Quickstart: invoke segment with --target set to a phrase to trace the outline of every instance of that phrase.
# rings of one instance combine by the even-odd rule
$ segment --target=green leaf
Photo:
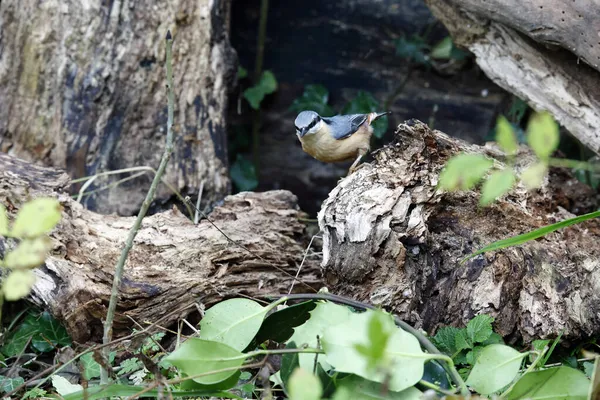
[[[311,300],[286,307],[267,316],[260,328],[253,342],[257,345],[262,343],[269,339],[279,343],[284,343],[294,334],[294,328],[299,326],[306,322],[310,317],[310,312],[315,308],[317,303]]]
[[[435,336],[432,338],[435,345],[439,350],[449,355],[453,355],[457,351],[456,344],[456,337],[461,329],[454,327],[450,326],[446,326],[439,329]]]
[[[590,213],[572,218],[553,224],[543,227],[527,233],[494,242],[475,252],[464,258],[461,262],[464,262],[473,257],[482,253],[519,245],[529,241],[537,239],[557,230],[563,228],[588,220],[595,218],[600,217],[600,211]]]
[[[44,263],[48,252],[51,248],[51,240],[47,237],[38,237],[34,239],[26,239],[21,241],[15,249],[7,253],[4,262],[4,267],[11,269],[27,269],[36,267]]]
[[[56,390],[59,395],[63,396],[83,390],[82,386],[78,384],[73,384],[63,377],[59,375],[52,375],[51,380],[52,380],[52,384]]]
[[[48,397],[47,394],[46,390],[44,390],[40,388],[33,388],[24,393],[22,400],[34,399],[38,399],[46,397]]]
[[[530,372],[522,376],[508,394],[507,400],[527,399],[530,400],[560,400],[564,399],[575,400],[585,400],[587,399],[590,382],[582,372],[569,367],[561,366],[540,371]]]
[[[509,122],[504,116],[500,115],[497,120],[496,131],[496,140],[500,146],[506,154],[511,155],[516,153],[518,149],[518,145],[516,137],[512,126]]]
[[[548,158],[557,148],[559,144],[559,129],[558,125],[553,118],[548,112],[534,113],[528,121],[527,132],[527,139],[530,146],[539,158],[543,160]]]
[[[203,384],[214,384],[225,380],[238,371],[233,368],[240,367],[244,360],[244,355],[240,352],[226,344],[194,338],[191,338],[186,341],[177,349],[164,359],[180,369],[189,376],[193,376],[211,372],[227,368],[232,368],[231,370],[203,376],[194,379],[194,381]]]
[[[206,340],[216,341],[227,345],[242,352],[255,336],[262,324],[265,316],[269,309],[252,300],[240,298],[234,298],[219,303],[207,310],[205,315],[200,323],[200,338]]]
[[[145,392],[139,397],[152,398],[156,399],[164,395],[164,388],[159,389],[147,390],[147,386],[113,385],[106,386],[91,386],[85,391],[80,391],[63,396],[63,400],[79,400],[83,399],[92,400],[99,400],[119,396],[124,397],[128,397],[136,395],[143,390]],[[179,397],[195,397],[210,398],[212,397],[244,400],[242,398],[232,393],[220,391],[208,390],[176,391],[170,390],[168,396]]]
[[[470,338],[473,343],[480,343],[484,342],[491,336],[492,332],[492,323],[494,320],[494,318],[484,314],[476,316],[468,322],[466,329],[468,334]]]
[[[35,320],[38,327],[38,334],[32,337],[32,346],[37,350],[41,352],[46,352],[51,351],[60,346],[67,346],[71,345],[72,341],[63,325],[62,325],[55,319],[54,319],[50,313],[45,311]]]
[[[322,392],[322,388],[319,380],[315,375],[300,368],[296,368],[292,374],[289,381],[288,390],[290,400],[320,400]]]
[[[259,81],[256,85],[245,90],[243,93],[244,96],[250,105],[253,109],[258,110],[263,99],[264,99],[265,95],[270,94],[277,90],[277,82],[274,75],[271,71],[267,70],[263,72]]]
[[[459,351],[473,348],[474,344],[466,330],[467,329],[460,329],[457,333],[455,337],[455,345],[456,351]]]
[[[389,382],[389,389],[395,391],[400,391],[412,386],[419,381],[423,374],[425,361],[435,357],[422,351],[417,339],[412,335],[396,327],[389,313],[384,320],[383,329],[393,331],[384,351],[385,357],[377,361],[376,368],[371,367],[371,359],[366,357],[357,350],[357,345],[369,346],[369,323],[375,311],[368,310],[363,313],[355,313],[345,322],[331,326],[323,335],[322,344],[329,363],[335,367],[336,371],[352,373],[376,382]]]
[[[8,219],[6,212],[6,210],[4,206],[0,204],[0,236],[6,236],[9,234]]]
[[[326,117],[333,116],[335,113],[332,108],[328,105],[329,97],[328,91],[323,85],[316,84],[306,86],[302,95],[296,99],[294,101],[290,107],[290,110],[298,113],[307,110],[311,110],[316,112],[320,115]]]
[[[583,367],[585,375],[589,378],[591,378],[595,370],[594,367],[594,362],[586,361],[587,362],[583,362]]]
[[[214,384],[206,385],[198,383],[190,379],[185,381],[181,383],[180,388],[181,390],[190,391],[194,390],[195,391],[201,390],[206,391],[210,391],[225,390],[233,388],[237,386],[239,381],[240,381],[241,371],[237,371],[231,376],[225,380]],[[185,374],[182,375],[186,376]]]
[[[600,399],[600,357],[596,356],[595,361],[593,365],[593,371],[591,375],[590,374],[591,379],[588,398],[595,400]],[[587,376],[587,371],[586,374]]]
[[[13,333],[8,335],[4,341],[5,344],[2,348],[2,353],[8,357],[13,357],[23,352],[28,343],[30,338],[38,333],[38,328],[34,325],[23,322]]]
[[[287,353],[282,355],[280,371],[280,377],[284,387],[287,389],[290,378],[292,374],[299,366],[299,353]],[[288,349],[297,349],[295,342],[289,342],[285,348]]]
[[[230,175],[233,182],[238,189],[238,190],[242,192],[247,191],[251,191],[258,186],[258,181],[254,165],[240,154],[237,154],[236,160],[233,164],[230,169]]]
[[[508,112],[508,116],[512,123],[520,124],[528,108],[528,104],[521,99],[515,96],[511,102],[511,106]]]
[[[26,270],[13,270],[4,280],[2,286],[2,291],[5,297],[9,301],[15,301],[27,296],[31,290],[36,281],[36,276],[32,271]]]
[[[425,52],[430,48],[422,36],[414,35],[409,38],[403,36],[395,40],[396,48],[396,55],[406,59],[425,66],[429,65],[429,59]]]
[[[489,338],[482,342],[482,345],[486,346],[492,344],[504,344],[504,341],[502,336],[501,335],[494,332],[493,331]]]
[[[89,380],[100,377],[101,366],[94,360],[92,352],[82,355],[79,360],[83,368],[83,373],[82,375],[84,379]],[[120,364],[123,365],[127,360],[126,360]],[[122,374],[120,370],[118,374]]]
[[[443,389],[451,389],[451,384],[447,372],[438,360],[432,360],[424,363],[424,373],[421,379],[423,381],[435,384]]]
[[[372,112],[379,112],[381,111],[379,103],[371,93],[360,90],[352,100],[346,104],[342,111],[342,114],[364,114]],[[373,131],[373,135],[378,138],[383,137],[388,127],[388,120],[387,116],[383,116],[372,123]]]
[[[474,365],[476,361],[485,347],[481,346],[475,346],[473,349],[466,354],[465,359],[466,363],[470,365]]]
[[[120,376],[134,372],[142,369],[145,367],[142,361],[140,361],[137,357],[133,357],[122,361],[120,364],[120,368],[116,375]],[[100,367],[99,365],[98,363],[98,367]]]
[[[61,216],[61,208],[58,200],[50,198],[37,198],[24,204],[18,213],[10,234],[12,236],[22,238],[33,238],[49,232],[55,227],[60,220]]]
[[[508,346],[497,344],[493,344],[485,347],[481,352],[466,382],[466,383],[480,394],[487,395],[496,392],[512,382],[517,375],[519,371],[523,358],[527,356],[527,352],[523,354]]]
[[[24,383],[24,379],[20,377],[11,378],[1,375],[0,376],[0,387],[2,391],[2,393],[7,393],[11,392],[18,387]]]
[[[355,375],[351,375],[338,381],[339,386],[333,399],[348,400],[346,399],[359,400],[420,400],[422,392],[414,387],[410,387],[402,391],[391,391],[380,383],[368,380]],[[351,394],[346,397],[338,395],[341,389],[345,393]]]
[[[359,343],[355,345],[355,349],[367,359],[368,368],[375,369],[384,359],[384,353],[387,347],[388,341],[391,335],[396,329],[385,322],[388,317],[385,313],[376,312],[371,316],[367,330],[368,339],[367,343]]]
[[[431,58],[438,59],[443,59],[447,60],[451,58],[453,46],[452,38],[450,36],[446,36],[446,37],[436,44],[431,50],[429,54]]]
[[[318,302],[316,308],[310,312],[310,319],[305,323],[294,329],[294,333],[288,342],[295,342],[298,347],[305,345],[312,348],[319,348],[319,343],[318,337],[323,337],[325,330],[331,326],[347,321],[351,317],[352,313],[348,307],[343,306],[328,302]],[[300,367],[307,370],[312,370],[314,363],[314,354],[299,354],[299,359]],[[325,370],[329,370],[329,366],[326,354],[319,354],[318,361]]]
[[[482,206],[486,206],[490,204],[498,198],[507,193],[511,189],[515,182],[515,177],[513,172],[509,169],[494,171],[482,186],[479,204]]]
[[[542,162],[537,162],[527,167],[521,174],[520,178],[524,185],[529,189],[535,189],[541,186],[544,178],[547,172],[548,167],[546,163]]]
[[[237,77],[238,79],[242,79],[246,77],[247,77],[248,73],[246,69],[243,67],[242,66],[238,66]]]
[[[453,157],[447,162],[445,167],[439,177],[439,188],[450,191],[461,189],[462,190],[468,190],[474,187],[484,176],[493,165],[493,161],[481,155],[475,154],[460,154]]]
[[[317,363],[316,370],[317,377],[319,378],[323,392],[322,396],[325,398],[330,398],[334,392],[336,388],[336,382],[334,378],[338,375],[335,371],[333,376],[329,375],[322,367],[321,364]]]

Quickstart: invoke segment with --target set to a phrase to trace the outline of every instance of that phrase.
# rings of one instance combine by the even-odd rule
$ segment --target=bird
[[[360,160],[370,149],[370,141],[373,131],[372,123],[379,118],[391,112],[337,115],[330,117],[322,117],[316,111],[307,110],[299,113],[295,120],[296,134],[300,141],[303,150],[317,160],[328,163],[354,160],[348,172],[347,177],[355,171]]]

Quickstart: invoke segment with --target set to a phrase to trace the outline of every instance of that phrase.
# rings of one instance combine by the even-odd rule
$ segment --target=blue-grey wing
[[[332,117],[326,118],[322,118],[325,122],[329,124],[331,129],[331,133],[334,138],[338,140],[344,139],[350,136],[356,132],[367,120],[368,114],[351,114],[349,115],[340,115]]]

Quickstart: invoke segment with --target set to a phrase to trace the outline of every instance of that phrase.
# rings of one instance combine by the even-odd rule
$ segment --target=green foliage
[[[333,116],[336,112],[328,105],[329,97],[329,92],[323,85],[315,84],[306,86],[303,93],[299,98],[295,99],[290,108],[291,111],[298,113],[305,110],[311,110],[316,112],[320,115],[326,117]]]
[[[559,140],[559,128],[558,126],[550,114],[546,112],[534,114],[529,120],[527,128],[527,140],[532,149],[541,160],[547,160],[550,155],[558,148]]]
[[[0,388],[3,394],[4,393],[8,393],[12,391],[24,383],[24,379],[21,377],[10,378],[2,375],[0,375]]]
[[[516,153],[518,149],[518,144],[516,136],[512,127],[509,122],[504,116],[500,116],[497,121],[496,130],[496,139],[499,145],[505,153],[511,155]]]
[[[505,194],[512,188],[515,182],[515,177],[511,169],[495,170],[484,183],[481,189],[481,195],[479,203],[482,206],[486,206]]]
[[[380,112],[381,110],[378,102],[371,93],[364,91],[358,91],[355,97],[349,102],[346,105],[342,110],[342,114],[366,114],[372,112]],[[378,138],[383,137],[388,127],[388,116],[383,116],[372,123],[373,131],[373,135]]]
[[[140,370],[144,368],[144,364],[136,357],[132,357],[125,360],[120,363],[120,368],[117,374],[119,376],[128,374]]]
[[[547,164],[543,162],[538,162],[533,164],[532,164],[525,169],[521,175],[520,178],[524,185],[529,189],[534,189],[540,187],[546,174],[548,170]]]
[[[259,81],[255,86],[246,89],[243,93],[244,98],[245,98],[253,109],[258,110],[260,107],[261,103],[266,95],[273,93],[277,90],[277,83],[276,79],[274,75],[271,71],[267,70],[263,71]]]
[[[415,388],[411,387],[399,392],[397,391],[390,391],[385,386],[380,383],[368,380],[355,375],[351,375],[345,378],[344,378],[339,381],[340,385],[338,391],[343,394],[348,393],[347,397],[343,397],[340,395],[339,399],[368,400],[380,400],[384,399],[389,400],[418,400],[421,398],[422,392]]]
[[[60,346],[69,346],[71,341],[64,327],[57,322],[47,311],[37,315],[33,313],[29,313],[17,327],[13,332],[8,334],[4,341],[5,345],[2,348],[2,353],[8,357],[13,357],[25,351],[25,347],[31,338],[30,344],[32,348],[39,352],[48,352]]]
[[[427,54],[430,48],[423,37],[418,35],[413,35],[409,37],[402,36],[395,40],[396,50],[396,55],[403,58],[420,65],[428,66],[430,62],[429,57]]]
[[[448,161],[444,169],[440,174],[438,187],[442,189],[451,191],[460,189],[463,190],[469,190],[479,183],[486,173],[493,165],[493,161],[481,155],[473,154],[459,154]]]
[[[49,396],[48,395],[48,393],[44,390],[40,388],[33,388],[24,393],[22,400],[34,399],[38,399]]]
[[[289,379],[288,392],[290,400],[321,400],[322,390],[320,381],[315,375],[300,368],[296,368]]]
[[[62,376],[58,375],[53,375],[51,378],[52,384],[56,391],[59,395],[64,396],[81,391],[83,388],[81,385],[72,383],[68,380]]]
[[[233,182],[239,191],[250,191],[254,189],[258,186],[258,180],[255,168],[253,164],[243,156],[241,154],[237,154],[236,160],[230,168],[230,176]]]
[[[239,67],[238,65],[237,78],[239,79],[243,79],[247,77],[248,76],[248,72],[245,68],[240,65]]]
[[[210,308],[206,313],[200,324],[201,329],[200,336],[201,339],[216,341],[227,345],[237,350],[241,351],[245,349],[259,331],[265,316],[269,308],[260,306],[257,302],[247,299],[236,298],[224,301]]]
[[[35,275],[29,270],[42,264],[51,246],[51,242],[45,235],[53,229],[60,220],[61,216],[61,208],[59,203],[56,199],[48,198],[37,198],[26,203],[22,206],[11,228],[8,220],[4,206],[0,206],[0,235],[21,240],[14,250],[6,252],[4,259],[0,261],[0,266],[9,270],[2,283],[2,294],[7,300],[12,301],[18,300],[28,295],[36,280]]]
[[[294,334],[294,328],[299,326],[306,322],[310,317],[310,312],[316,307],[317,303],[313,301],[307,301],[286,307],[271,314],[266,317],[259,331],[256,335],[254,342],[254,348],[258,344],[265,342],[267,340],[272,340],[279,343],[284,343]]]
[[[523,358],[527,356],[527,353],[520,353],[511,347],[500,344],[492,344],[484,348],[481,352],[468,378],[466,383],[480,394],[487,395],[496,392],[510,384],[518,374]]]
[[[281,380],[286,388],[292,375],[295,370],[300,369],[299,358],[299,353],[287,353],[283,355],[281,361],[280,376]],[[287,344],[285,348],[288,349],[297,349],[296,343],[292,341]]]
[[[451,59],[460,61],[465,59],[469,57],[469,53],[456,47],[452,40],[451,36],[447,36],[433,46],[429,54],[430,57],[434,59],[445,60],[451,60]]]
[[[508,394],[507,400],[529,399],[534,400],[542,399],[547,400],[558,400],[562,399],[577,400],[586,400],[588,397],[588,393],[590,382],[584,373],[572,368],[561,366],[540,371],[530,372],[521,377],[516,384]]]

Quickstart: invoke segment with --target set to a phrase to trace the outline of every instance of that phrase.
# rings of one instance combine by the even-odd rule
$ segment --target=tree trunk
[[[162,323],[166,325],[195,311],[190,305],[209,306],[228,297],[247,296],[258,298],[287,293],[301,264],[308,241],[303,223],[298,220],[306,215],[297,208],[297,198],[288,191],[272,191],[263,193],[244,193],[226,197],[223,204],[209,215],[215,226],[205,219],[196,226],[176,209],[149,216],[143,222],[127,261],[114,326],[115,336],[130,333],[134,320],[139,323],[152,322],[169,315]],[[53,249],[44,266],[35,270],[38,278],[30,298],[50,311],[64,323],[74,341],[100,340],[113,278],[114,268],[134,218],[95,214],[85,209],[62,190],[69,184],[68,175],[55,170],[36,166],[0,153],[0,204],[5,204],[13,216],[28,198],[48,195],[59,198],[63,209],[61,222],[51,235],[54,244]],[[320,285],[320,272],[317,257],[311,251],[304,262],[293,291],[314,292]],[[183,312],[170,313],[183,307]],[[0,250],[4,246],[0,238]]]
[[[230,0],[159,2],[137,0],[87,1],[72,0],[49,2],[7,0],[0,3],[0,25],[2,41],[0,62],[0,151],[45,165],[65,169],[73,179],[106,171],[139,166],[158,167],[164,144],[166,119],[165,36],[169,28],[174,36],[175,128],[179,136],[165,179],[183,194],[197,195],[199,187],[203,186],[203,201],[211,205],[229,192],[225,119],[228,92],[235,78],[235,54],[230,45],[227,30]],[[148,175],[85,197],[85,206],[103,213],[133,214],[140,206],[152,177]],[[88,190],[98,189],[120,178],[98,178]],[[158,201],[166,201],[174,194],[162,186],[157,194]]]
[[[600,2],[596,0],[581,2],[562,0],[501,1],[497,0],[425,0],[435,16],[443,22],[457,44],[466,47],[475,54],[478,65],[498,85],[520,97],[536,110],[546,110],[552,113],[558,121],[583,143],[600,155],[600,58],[600,37],[595,25],[600,17]]]
[[[558,335],[563,329],[566,338],[600,334],[600,246],[600,226],[597,220],[573,226],[520,246],[483,254],[463,264],[458,263],[462,258],[489,243],[538,228],[573,216],[572,212],[587,212],[596,209],[596,200],[591,189],[577,181],[564,170],[552,169],[542,188],[529,192],[520,184],[509,194],[489,207],[479,209],[477,192],[442,193],[436,189],[439,174],[448,158],[462,151],[482,154],[496,159],[498,166],[507,165],[503,153],[494,147],[470,145],[437,131],[432,131],[423,123],[417,121],[399,126],[394,143],[374,153],[375,161],[343,180],[330,194],[319,214],[319,224],[323,232],[323,263],[326,281],[332,292],[353,297],[389,308],[414,325],[431,332],[442,324],[462,325],[476,314],[485,313],[496,317],[495,326],[500,334],[525,341]],[[516,158],[516,169],[520,171],[534,160],[528,149],[522,148]]]

